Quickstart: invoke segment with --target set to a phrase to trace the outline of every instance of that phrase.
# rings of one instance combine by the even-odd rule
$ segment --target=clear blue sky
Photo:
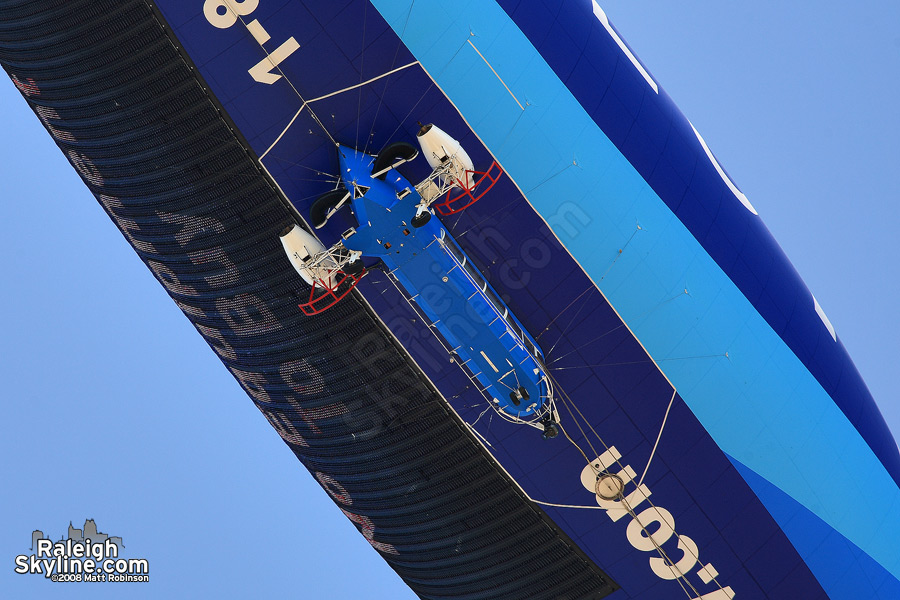
[[[113,226],[6,77],[0,78],[0,264],[2,268],[0,367],[5,394],[0,446],[4,489],[0,522],[0,594],[6,597],[258,597],[281,594],[304,598],[402,599],[414,597],[306,473]],[[740,3],[613,0],[600,3],[627,41],[700,132],[761,215],[822,305],[871,389],[896,436],[900,433],[900,409],[893,377],[900,352],[900,328],[894,307],[899,294],[900,221],[898,163],[900,75],[900,6],[893,0],[862,0],[851,5],[773,2]],[[56,584],[12,573],[14,556],[28,549],[33,528],[60,538],[71,519],[78,526],[93,517],[102,531],[123,537],[128,555],[150,559],[151,584]]]

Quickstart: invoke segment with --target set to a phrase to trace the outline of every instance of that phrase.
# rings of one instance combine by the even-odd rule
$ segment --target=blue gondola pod
[[[310,221],[318,229],[345,207],[349,207],[356,222],[328,249],[316,237],[296,224],[282,232],[281,239],[290,261],[311,288],[310,299],[299,306],[308,316],[328,309],[346,296],[366,273],[362,257],[381,259],[379,265],[433,332],[497,414],[507,420],[536,427],[549,439],[559,433],[552,383],[545,366],[541,348],[491,286],[435,214],[448,215],[460,212],[484,196],[503,174],[496,161],[485,171],[476,171],[461,144],[434,125],[424,125],[416,137],[433,172],[415,186],[397,171],[398,166],[415,159],[420,152],[405,141],[388,146],[376,157],[339,144],[340,186],[320,198],[311,208]]]

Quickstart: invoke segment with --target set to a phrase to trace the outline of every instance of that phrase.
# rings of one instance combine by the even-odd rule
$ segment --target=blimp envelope
[[[457,2],[369,0],[162,0],[123,8],[147,43],[121,60],[141,61],[171,102],[142,109],[172,112],[171,122],[135,124],[160,136],[158,146],[183,165],[167,180],[154,169],[122,171],[102,149],[69,151],[69,158],[137,251],[297,456],[372,545],[421,597],[600,598],[900,598],[900,555],[891,542],[900,535],[900,452],[828,318],[761,221],[755,208],[595,1],[487,0]],[[103,116],[67,113],[61,80],[85,75],[3,58],[5,67],[64,151],[73,136],[107,135]],[[295,227],[311,240],[296,257],[285,256],[278,235]],[[453,305],[441,284],[475,285],[466,305]],[[496,334],[529,369],[518,369],[483,339]],[[316,277],[301,277],[316,258],[330,269],[315,306]],[[417,141],[430,131],[446,133],[448,142],[429,146]],[[498,311],[488,325],[479,326],[479,306]],[[378,233],[386,218],[398,218],[399,229]],[[432,241],[450,254],[426,258]],[[401,206],[419,221],[397,216]]]

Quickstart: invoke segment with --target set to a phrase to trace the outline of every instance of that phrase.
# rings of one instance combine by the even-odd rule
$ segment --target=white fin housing
[[[298,273],[308,285],[313,285],[314,280],[329,280],[330,274],[326,268],[311,265],[314,259],[325,252],[325,247],[315,236],[295,224],[292,228],[287,229],[280,235],[280,239],[288,258]]]
[[[473,189],[475,184],[473,172],[474,168],[472,161],[459,142],[433,124],[422,126],[417,135],[417,139],[423,154],[433,170],[450,165],[446,173],[442,178],[444,185],[461,187],[460,182],[469,190]]]

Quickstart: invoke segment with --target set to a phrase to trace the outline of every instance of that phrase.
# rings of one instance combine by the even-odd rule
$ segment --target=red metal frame
[[[309,300],[298,305],[306,315],[311,316],[319,314],[335,305],[352,291],[365,273],[365,269],[357,275],[351,275],[339,270],[331,271],[330,279],[334,279],[335,283],[333,287],[329,286],[326,280],[314,279]]]
[[[465,177],[468,181],[470,174],[473,178],[477,176],[481,176],[470,190],[457,178],[457,182],[463,190],[452,198],[453,188],[447,192],[447,198],[434,206],[442,216],[448,216],[459,212],[467,208],[479,200],[490,190],[503,174],[502,168],[494,161],[486,172],[465,170]],[[478,187],[482,188],[477,195],[472,194]],[[481,187],[485,180],[491,182],[485,187]]]

